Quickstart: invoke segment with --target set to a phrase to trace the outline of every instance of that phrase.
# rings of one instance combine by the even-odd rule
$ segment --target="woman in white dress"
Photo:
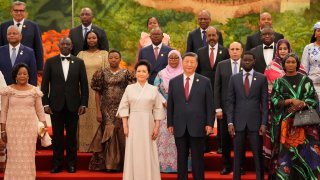
[[[118,110],[117,115],[122,118],[124,133],[126,137],[126,144],[124,165],[123,180],[159,180],[161,179],[156,139],[159,133],[160,121],[161,120],[165,119],[165,115],[161,96],[156,87],[149,84],[147,80],[150,72],[150,64],[146,61],[142,60],[137,63],[135,67],[137,83],[127,86],[127,87],[122,97]]]

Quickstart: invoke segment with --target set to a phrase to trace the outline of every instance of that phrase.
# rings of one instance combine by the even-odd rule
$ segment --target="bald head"
[[[10,44],[15,47],[15,46],[19,44],[22,38],[22,34],[21,33],[17,27],[13,25],[12,25],[8,27],[7,32],[7,39],[9,43]]]
[[[229,54],[231,59],[236,61],[240,59],[243,52],[242,44],[238,42],[232,42],[229,46],[229,50],[228,48]]]
[[[88,26],[92,23],[93,18],[93,14],[91,9],[87,7],[83,8],[82,8],[80,12],[80,19],[83,25],[87,27]]]
[[[198,15],[198,23],[201,29],[202,28],[204,30],[206,30],[208,27],[211,21],[211,16],[209,11],[205,10],[201,10]]]
[[[271,14],[267,12],[264,12],[260,14],[259,24],[260,28],[261,29],[265,27],[266,26],[272,26],[272,19]]]
[[[206,32],[207,36],[207,40],[208,44],[212,47],[215,46],[218,41],[218,37],[219,39],[218,35],[217,30],[215,27],[211,26],[210,25],[207,29],[207,34]]]

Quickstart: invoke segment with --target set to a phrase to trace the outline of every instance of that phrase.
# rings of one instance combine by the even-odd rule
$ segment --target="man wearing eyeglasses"
[[[18,1],[16,1],[12,3],[12,7],[11,12],[13,19],[0,24],[0,46],[6,45],[8,44],[7,37],[7,30],[9,26],[13,25],[17,27],[21,33],[22,35],[21,45],[22,44],[34,50],[36,60],[37,68],[37,72],[42,71],[43,67],[43,49],[41,36],[41,32],[39,26],[35,23],[29,20],[25,19],[27,14],[26,7],[26,3]]]

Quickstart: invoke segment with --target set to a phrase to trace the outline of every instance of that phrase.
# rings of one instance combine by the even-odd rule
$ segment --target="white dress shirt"
[[[65,56],[61,54],[60,54],[62,65],[63,72],[65,80],[66,82],[68,75],[69,68],[70,62],[71,61],[66,60],[62,60],[63,58],[61,57],[71,57],[71,55],[70,54],[66,56]]]
[[[14,25],[15,26],[18,27],[19,30],[21,33],[22,29],[24,22],[24,18],[22,21],[18,22],[13,19]],[[20,23],[19,27],[16,25],[19,23]]]
[[[189,81],[189,95],[190,97],[190,93],[192,86],[195,74],[194,72],[193,74],[188,77],[190,78]],[[183,76],[183,80],[184,86],[185,88],[186,80],[186,79],[188,76],[187,77],[184,73]]]
[[[270,46],[273,46],[273,49],[264,49],[265,46],[267,46],[263,44],[263,53],[266,64],[267,65],[269,65],[273,58],[273,57],[275,46],[273,42]]]
[[[152,44],[153,48],[153,52],[155,49],[155,47],[158,47],[158,52],[160,56],[160,50],[162,46],[162,43],[160,43],[160,44],[156,46],[157,45]]]
[[[218,43],[216,43],[213,47],[208,44],[208,48],[209,46],[208,51],[209,58],[210,58],[211,48],[214,48],[214,64],[216,61],[216,59],[218,51]]]

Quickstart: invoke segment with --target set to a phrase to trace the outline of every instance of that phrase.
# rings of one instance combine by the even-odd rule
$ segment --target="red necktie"
[[[155,59],[157,60],[158,56],[158,48],[160,47],[155,47],[154,50]]]
[[[246,75],[244,85],[245,93],[247,97],[249,94],[249,90],[250,86],[249,81],[249,77],[250,73],[246,73]]]
[[[209,60],[210,58],[210,65],[212,69],[214,65],[214,48],[210,48],[210,55]]]
[[[190,78],[188,76],[186,79],[185,88],[184,86],[186,100],[188,100],[189,92],[189,82]]]

